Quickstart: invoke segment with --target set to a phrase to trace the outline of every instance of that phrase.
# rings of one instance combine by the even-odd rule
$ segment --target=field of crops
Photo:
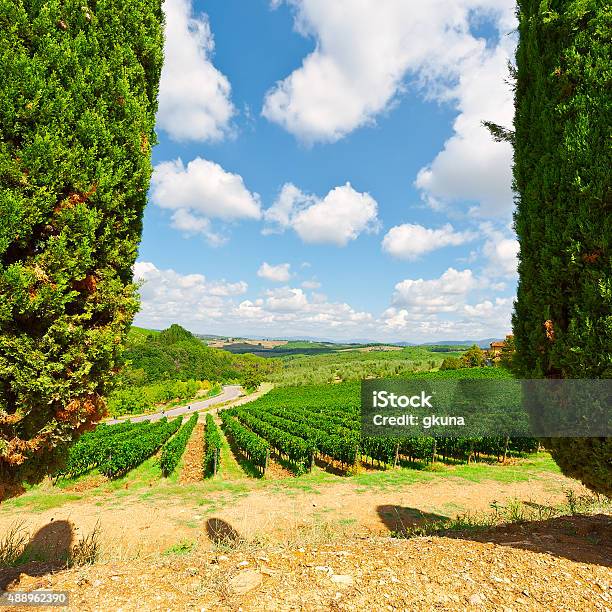
[[[447,460],[462,462],[480,458],[500,458],[510,453],[532,452],[537,449],[537,441],[531,438],[512,438],[504,436],[456,437],[385,437],[364,435],[361,430],[360,397],[361,385],[358,381],[333,384],[309,385],[277,387],[253,402],[219,412],[222,428],[233,452],[247,461],[263,475],[267,468],[271,457],[287,462],[296,474],[308,472],[318,460],[347,471],[362,463],[386,466]],[[95,430],[84,435],[70,451],[67,463],[60,475],[76,478],[94,469],[110,478],[120,477],[160,451],[159,465],[163,476],[169,476],[176,468],[193,433],[199,417],[195,414],[184,424],[181,419],[134,423],[127,421],[113,426],[101,425]],[[221,451],[224,437],[210,412],[205,418],[204,432],[198,443],[203,447],[202,472],[205,477],[214,476],[221,466]],[[510,375],[501,368],[473,368],[469,369],[414,373],[411,378],[437,380],[466,378],[507,379]]]
[[[357,381],[337,384],[279,387],[252,403],[224,411],[222,415],[224,427],[235,443],[249,457],[255,457],[255,463],[265,470],[266,453],[271,450],[294,466],[298,472],[309,470],[315,459],[332,460],[347,468],[361,462],[394,465],[399,461],[426,462],[439,458],[443,460],[465,461],[483,456],[500,458],[510,452],[528,452],[536,450],[537,442],[531,438],[516,438],[484,436],[473,438],[441,437],[411,437],[399,438],[363,436],[360,430],[360,385]],[[504,370],[497,368],[477,369],[419,373],[413,377],[428,379],[483,378],[502,379],[510,377]]]

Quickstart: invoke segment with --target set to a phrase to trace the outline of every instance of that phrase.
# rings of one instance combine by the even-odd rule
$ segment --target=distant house
[[[501,358],[502,353],[506,347],[508,342],[512,340],[514,335],[508,334],[504,341],[494,341],[490,343],[490,348],[486,352],[487,361],[490,361],[492,364],[498,362]]]

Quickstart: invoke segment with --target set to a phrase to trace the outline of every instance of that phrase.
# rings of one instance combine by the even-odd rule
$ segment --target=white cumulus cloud
[[[259,219],[261,215],[261,206],[259,194],[251,192],[247,189],[241,176],[224,170],[219,164],[197,157],[185,166],[180,158],[172,161],[162,162],[155,166],[151,182],[150,198],[153,203],[161,208],[174,211],[172,221],[174,227],[186,233],[202,233],[213,246],[221,243],[226,239],[215,233],[211,227],[210,219],[215,218],[227,221],[242,219]]]
[[[257,295],[247,295],[248,285],[243,281],[212,280],[199,273],[181,273],[171,269],[161,269],[151,262],[139,261],[134,266],[135,281],[141,282],[141,309],[136,318],[136,324],[159,329],[176,322],[197,333],[240,334],[263,337],[308,336],[328,337],[343,340],[366,338],[395,341],[404,340],[417,342],[450,339],[477,339],[507,333],[509,329],[512,297],[497,297],[485,286],[485,295],[476,297],[484,288],[469,269],[460,271],[450,268],[438,278],[407,280],[398,283],[390,306],[378,316],[356,308],[345,302],[332,300],[320,293],[305,292],[303,288],[284,286],[266,290]]]
[[[377,231],[379,226],[377,215],[378,208],[377,203],[368,193],[357,192],[348,181],[345,185],[332,188],[324,198],[305,194],[293,184],[288,183],[283,186],[277,199],[271,207],[265,211],[264,217],[269,224],[267,232],[280,231],[291,227],[305,243],[325,243],[344,246],[364,232]]]
[[[307,280],[303,281],[301,285],[304,289],[313,290],[319,289],[321,287],[321,283],[314,279],[310,279],[312,280]]]
[[[392,301],[394,306],[409,307],[412,312],[429,313],[453,312],[460,308],[467,294],[477,286],[477,282],[471,270],[467,269],[460,271],[449,267],[439,278],[430,280],[418,279],[406,279],[396,284]]]
[[[301,65],[268,92],[264,102],[263,115],[306,142],[338,140],[356,128],[372,122],[378,114],[389,108],[400,91],[406,87],[406,75],[412,76],[414,83],[427,84],[427,90],[444,89],[448,81],[456,79],[466,58],[481,54],[485,45],[470,32],[470,21],[476,12],[485,12],[507,24],[515,6],[510,0],[458,0],[450,4],[447,0],[429,0],[425,2],[410,2],[400,0],[285,0],[295,8],[295,28],[301,34],[315,39],[316,47],[303,61]]]
[[[486,269],[487,274],[492,277],[516,277],[518,273],[517,271],[519,247],[518,241],[514,238],[507,237],[502,232],[494,232],[485,242],[483,248],[483,254],[487,262]]]
[[[474,203],[474,214],[487,217],[508,217],[512,209],[513,199],[511,187],[512,177],[512,147],[510,143],[496,143],[482,123],[485,119],[507,127],[512,126],[514,107],[511,87],[507,84],[508,74],[507,64],[513,53],[513,38],[503,37],[503,42],[492,50],[486,49],[474,57],[466,59],[456,86],[445,95],[456,101],[459,114],[453,124],[453,134],[445,143],[443,148],[430,163],[419,171],[415,183],[427,201],[436,209],[456,202],[467,201]]]
[[[211,59],[214,48],[214,42],[207,15],[194,16],[191,0],[165,0],[163,6],[166,21],[165,28],[164,61],[160,83],[157,125],[176,141],[214,141],[223,138],[228,132],[235,110],[230,98],[231,88],[229,81],[213,64]]]
[[[290,263],[285,263],[274,265],[268,264],[267,262],[263,262],[257,272],[257,275],[261,278],[274,282],[286,282],[291,278]]]
[[[382,247],[384,251],[399,259],[415,260],[424,254],[448,246],[457,246],[473,240],[477,235],[472,232],[457,232],[449,223],[438,229],[432,229],[416,224],[403,224],[391,228],[383,238]]]
[[[379,115],[392,108],[405,90],[412,89],[427,99],[453,105],[458,112],[451,135],[435,158],[420,170],[415,181],[425,201],[439,209],[457,202],[471,201],[475,214],[490,217],[508,217],[512,208],[511,178],[512,150],[508,143],[495,143],[481,122],[487,120],[511,127],[513,114],[513,95],[509,85],[507,63],[514,55],[516,36],[510,34],[516,29],[515,0],[429,0],[422,2],[393,0],[284,0],[295,10],[295,30],[315,40],[315,49],[304,58],[301,65],[271,88],[265,98],[262,113],[267,119],[278,124],[307,144],[336,141],[361,126],[373,124]],[[498,39],[487,41],[475,33],[482,20],[491,26]]]

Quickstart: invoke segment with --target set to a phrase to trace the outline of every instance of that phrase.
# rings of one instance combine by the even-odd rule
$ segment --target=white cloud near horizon
[[[449,246],[458,246],[474,240],[477,235],[473,232],[458,232],[448,223],[437,229],[427,228],[418,224],[404,224],[392,227],[383,238],[382,245],[383,250],[395,258],[409,260],[415,260],[427,253]]]
[[[236,111],[231,101],[231,87],[227,78],[213,64],[211,59],[214,51],[214,41],[207,14],[194,15],[192,0],[164,0],[163,7],[165,18],[164,61],[160,82],[157,127],[165,131],[175,141],[218,141],[229,133],[231,120]]]
[[[427,280],[422,279],[406,279],[396,284],[392,300],[393,306],[408,307],[414,312],[429,313],[453,312],[458,310],[468,293],[477,286],[477,282],[471,270],[467,269],[460,271],[449,267],[439,278]]]
[[[290,263],[285,263],[274,265],[268,264],[267,262],[263,262],[257,272],[257,276],[273,282],[287,282],[291,278]]]
[[[333,188],[322,198],[304,193],[292,183],[286,183],[282,188],[275,202],[264,212],[264,218],[268,224],[263,233],[275,233],[290,228],[296,232],[303,242],[309,243],[330,244],[342,247],[358,237],[362,232],[377,232],[379,227],[377,202],[367,193],[357,192],[348,181],[345,185]]]
[[[410,333],[433,340],[438,339],[476,339],[505,334],[511,329],[511,314],[513,306],[513,297],[496,297],[471,303],[474,293],[481,292],[484,288],[489,294],[494,288],[484,279],[475,277],[470,268],[460,271],[449,267],[438,279],[407,279],[396,284],[391,306],[380,316],[381,325],[390,333]]]
[[[134,281],[141,283],[141,309],[136,318],[136,324],[156,328],[166,327],[176,322],[197,333],[212,333],[266,337],[293,336],[331,338],[339,340],[362,339],[421,342],[426,341],[476,339],[505,334],[509,329],[513,298],[494,296],[473,299],[483,286],[469,269],[460,271],[449,267],[439,278],[423,279],[407,279],[397,284],[390,306],[378,316],[355,308],[344,302],[333,301],[322,294],[287,285],[264,291],[256,297],[247,297],[248,285],[243,281],[210,280],[201,274],[183,274],[170,269],[160,269],[151,262],[139,261],[134,266]]]

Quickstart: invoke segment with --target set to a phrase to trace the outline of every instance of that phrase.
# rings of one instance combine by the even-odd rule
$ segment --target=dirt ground
[[[0,570],[0,586],[9,590],[43,588],[70,592],[70,610],[203,610],[226,611],[344,610],[363,611],[394,610],[485,610],[508,611],[536,610],[610,611],[612,604],[612,524],[609,516],[597,515],[559,518],[521,526],[495,528],[477,535],[457,534],[452,537],[422,537],[409,540],[356,535],[328,541],[304,532],[302,540],[266,545],[244,544],[228,531],[225,540],[212,550],[196,549],[187,553],[153,557],[129,562],[112,562],[50,573],[51,567],[33,564],[20,570]]]
[[[145,555],[162,550],[182,540],[192,540],[204,547],[210,547],[204,528],[208,519],[213,516],[226,522],[244,538],[287,538],[300,529],[322,525],[334,528],[350,527],[351,533],[363,536],[379,535],[401,530],[425,519],[453,517],[465,512],[489,511],[494,503],[502,504],[511,499],[547,506],[556,506],[565,501],[565,491],[572,489],[577,495],[587,492],[579,484],[558,474],[545,471],[536,478],[520,482],[503,483],[492,481],[470,482],[463,479],[446,477],[427,482],[408,484],[382,489],[362,486],[347,479],[324,485],[304,489],[267,486],[249,491],[220,490],[199,495],[197,488],[191,497],[165,496],[159,498],[151,488],[151,497],[143,499],[148,492],[123,490],[119,499],[114,491],[65,504],[60,507],[34,513],[0,513],[0,533],[19,519],[31,534],[56,521],[67,521],[74,525],[76,535],[89,533],[98,523],[106,556],[115,559]]]
[[[195,428],[185,450],[182,460],[180,482],[184,484],[196,482],[200,482],[203,478],[203,466],[204,450],[202,440],[203,440],[204,424],[198,423]]]
[[[506,465],[434,466],[434,471],[362,469],[347,477],[318,464],[311,474],[295,477],[277,457],[263,479],[252,476],[226,440],[222,449],[222,469],[214,478],[202,480],[202,424],[197,426],[175,475],[164,480],[153,457],[122,480],[110,481],[94,474],[55,487],[49,481],[0,507],[0,537],[18,522],[26,535],[27,564],[0,570],[0,591],[50,589],[70,592],[70,610],[200,610],[223,611],[344,610],[367,611],[390,610],[563,610],[612,612],[612,518],[607,514],[542,519],[549,510],[587,493],[580,484],[559,474],[545,457],[514,461]],[[402,538],[408,529],[428,522],[511,507],[516,501],[534,510],[539,521],[430,537]],[[96,563],[66,569],[66,557],[97,527],[100,548]]]

